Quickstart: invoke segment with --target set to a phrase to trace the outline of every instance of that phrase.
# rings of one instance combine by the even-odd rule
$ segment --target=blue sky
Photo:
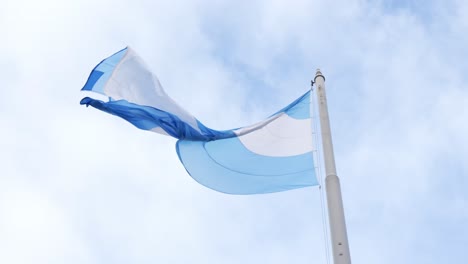
[[[468,2],[460,0],[438,1],[192,1],[17,1],[7,0],[0,11],[0,65],[2,84],[0,91],[0,161],[0,263],[326,263],[318,187],[267,195],[233,196],[217,193],[198,184],[188,176],[176,156],[174,139],[139,130],[119,119],[79,105],[79,101],[85,94],[79,91],[92,68],[105,57],[130,44],[140,54],[159,77],[168,94],[209,127],[225,129],[247,125],[265,118],[307,91],[317,67],[325,74],[338,173],[341,178],[352,260],[357,263],[457,263],[463,260],[468,238],[468,197],[467,193],[468,121]]]

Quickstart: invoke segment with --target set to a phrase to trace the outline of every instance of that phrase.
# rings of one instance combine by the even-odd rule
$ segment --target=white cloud
[[[0,237],[1,235],[0,246],[3,249],[0,252],[0,261],[6,263],[94,263],[92,254],[80,234],[69,224],[72,222],[68,215],[64,214],[65,210],[58,205],[38,188],[28,187],[28,183],[19,183],[15,180],[9,181],[2,180],[0,211]]]
[[[0,157],[3,162],[0,180],[0,248],[0,263],[60,263],[74,261],[81,263],[123,262],[154,263],[297,263],[324,262],[318,190],[313,188],[263,196],[229,196],[210,191],[194,182],[179,163],[174,148],[174,140],[138,130],[115,117],[77,105],[82,96],[78,91],[95,63],[128,44],[135,48],[156,72],[167,92],[197,117],[213,128],[231,128],[255,122],[277,110],[307,89],[316,67],[322,67],[326,78],[338,170],[342,180],[353,263],[439,263],[445,258],[462,257],[463,250],[451,250],[467,243],[466,183],[467,127],[466,51],[467,40],[466,4],[462,1],[428,3],[422,13],[410,5],[388,10],[387,2],[375,4],[364,1],[277,1],[233,2],[187,1],[174,3],[162,1],[117,2],[9,1],[0,10],[0,32],[5,38],[1,44],[0,59],[3,86],[0,90]]]

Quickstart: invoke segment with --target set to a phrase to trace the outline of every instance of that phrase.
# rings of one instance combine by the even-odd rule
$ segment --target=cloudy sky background
[[[355,0],[315,1],[116,1],[2,0],[0,12],[0,121],[0,263],[326,263],[319,192],[317,187],[266,195],[234,196],[217,193],[198,184],[188,176],[177,158],[174,139],[139,130],[120,119],[78,104],[85,94],[79,91],[92,68],[105,57],[129,45],[139,53],[159,77],[168,94],[209,127],[225,129],[247,125],[265,118],[306,92],[318,66],[325,75],[338,173],[341,179],[353,263],[460,263],[466,256],[468,241],[468,164],[468,2],[461,0],[437,1],[359,1]]]

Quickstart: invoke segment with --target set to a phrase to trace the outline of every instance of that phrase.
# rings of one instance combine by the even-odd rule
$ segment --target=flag
[[[94,68],[82,90],[103,94],[109,98],[108,103],[88,97],[83,98],[80,103],[123,118],[138,128],[178,138],[176,146],[178,157],[189,174],[198,182],[207,187],[224,193],[235,194],[255,194],[277,192],[309,186],[317,185],[313,160],[312,124],[311,119],[311,95],[309,91],[287,106],[263,121],[247,127],[221,131],[208,128],[180,106],[166,94],[157,77],[149,71],[142,59],[131,48],[127,47],[102,61]]]

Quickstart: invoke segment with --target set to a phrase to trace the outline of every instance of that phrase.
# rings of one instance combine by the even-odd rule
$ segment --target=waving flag
[[[317,185],[312,155],[313,146],[310,108],[310,92],[306,93],[286,107],[271,116],[267,119],[254,125],[236,129],[221,131],[208,128],[181,107],[166,94],[156,76],[152,74],[139,56],[131,49],[127,47],[102,61],[94,68],[82,90],[97,92],[109,97],[109,101],[105,102],[86,97],[82,99],[80,103],[120,117],[141,129],[171,136],[178,139],[176,148],[179,158],[189,174],[198,182],[212,189],[229,194],[252,194],[276,192]]]

